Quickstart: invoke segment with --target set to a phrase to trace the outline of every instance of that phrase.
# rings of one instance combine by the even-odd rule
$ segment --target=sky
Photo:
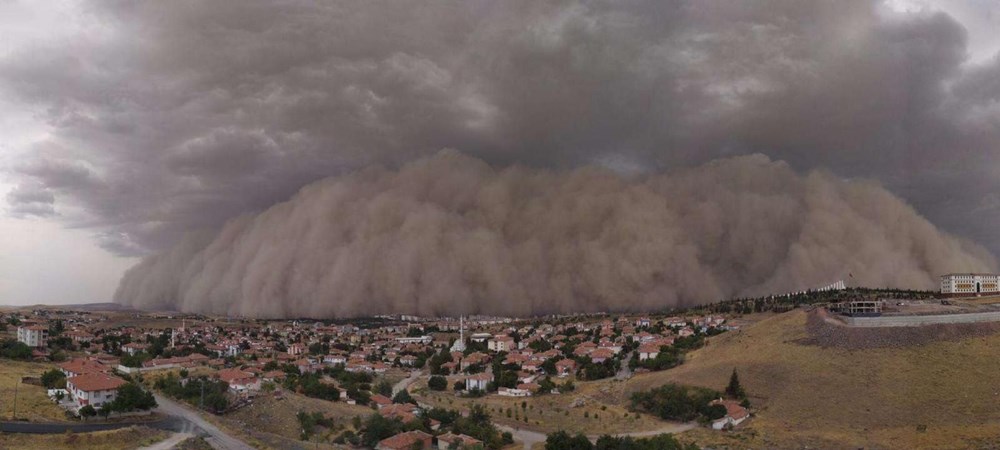
[[[111,300],[123,272],[146,257],[168,251],[193,233],[218,232],[228,220],[265,211],[311,184],[376,164],[395,170],[450,148],[500,169],[514,165],[560,172],[596,165],[630,177],[696,168],[715,160],[761,154],[802,174],[819,171],[840,180],[870,180],[907,203],[939,229],[1000,254],[994,223],[1000,218],[1000,38],[1000,5],[990,0],[947,1],[911,0],[803,2],[796,1],[504,2],[442,2],[415,7],[397,2],[142,2],[40,2],[0,0],[0,218],[0,304],[73,303]]]

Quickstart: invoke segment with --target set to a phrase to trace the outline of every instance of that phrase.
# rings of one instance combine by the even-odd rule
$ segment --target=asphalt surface
[[[179,403],[154,393],[158,406],[157,411],[163,414],[181,419],[192,427],[202,432],[206,435],[205,439],[215,450],[250,450],[253,448],[240,440],[226,433],[214,425],[202,418],[199,413]],[[176,430],[188,432],[193,430]]]
[[[136,426],[145,426],[172,431],[179,431],[183,426],[183,420],[171,417],[155,422],[129,422],[107,423],[50,423],[12,422],[0,422],[0,432],[11,433],[50,434],[64,433],[70,431],[77,433],[111,430]]]
[[[149,422],[77,423],[38,423],[14,421],[6,422],[0,422],[0,432],[10,433],[55,434],[71,431],[75,433],[83,433],[119,429],[137,425],[179,433],[205,436],[205,440],[216,450],[251,450],[252,447],[225,432],[201,417],[199,413],[177,402],[154,393],[158,406],[155,411],[166,417],[160,420]]]

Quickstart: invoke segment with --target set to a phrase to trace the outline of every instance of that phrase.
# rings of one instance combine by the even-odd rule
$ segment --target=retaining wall
[[[996,322],[1000,321],[1000,312],[983,312],[979,313],[948,314],[936,315],[894,316],[868,317],[841,317],[847,325],[854,327],[896,327],[915,326],[935,324],[976,323],[983,322]]]

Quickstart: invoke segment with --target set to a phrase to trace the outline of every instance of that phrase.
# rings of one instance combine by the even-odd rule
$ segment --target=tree
[[[544,361],[541,366],[545,373],[549,375],[553,375],[553,376],[557,374],[557,369],[555,363],[556,361],[552,358],[551,358]]]
[[[745,391],[741,385],[739,379],[736,368],[734,368],[731,375],[729,383],[725,391],[728,396],[734,398],[738,399],[742,399],[746,397]]]
[[[378,382],[375,386],[373,391],[376,393],[387,397],[392,396],[392,385],[388,381],[383,379]]]
[[[718,412],[710,406],[710,401],[719,398],[719,393],[709,389],[671,384],[665,384],[649,391],[637,392],[632,395],[632,405],[638,409],[646,411],[668,420],[688,421],[710,417]]]
[[[594,448],[593,444],[589,440],[584,434],[578,434],[575,436],[571,436],[564,431],[558,431],[547,436],[545,443],[545,450],[590,450]]]
[[[129,382],[118,388],[115,399],[108,406],[112,410],[116,412],[127,412],[137,410],[148,410],[157,406],[155,399],[151,392],[146,391],[137,384],[133,382]]]
[[[399,433],[403,428],[403,423],[398,419],[391,419],[383,417],[378,414],[372,414],[365,423],[364,427],[364,431],[362,435],[362,443],[369,448],[374,448],[377,443],[382,440]]]
[[[401,404],[406,403],[416,404],[416,402],[408,392],[406,389],[401,389],[392,399],[393,403]]]
[[[63,389],[66,385],[66,378],[64,373],[58,369],[52,369],[42,374],[41,379],[43,386],[49,389]]]
[[[447,381],[445,377],[435,375],[430,377],[428,381],[428,387],[433,390],[438,391],[444,391],[447,387]]]
[[[4,339],[0,345],[0,356],[11,359],[24,360],[30,360],[32,357],[32,349],[23,343],[13,339]]]
[[[65,329],[64,323],[61,319],[57,319],[52,324],[49,329],[49,336],[57,336],[62,333]]]
[[[96,416],[97,412],[93,406],[88,404],[80,408],[79,412],[80,416],[84,418],[85,421],[88,418]]]

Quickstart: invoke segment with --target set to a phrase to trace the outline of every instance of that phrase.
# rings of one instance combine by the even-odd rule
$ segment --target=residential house
[[[479,373],[466,378],[466,390],[475,390],[486,391],[489,383],[494,380],[493,373]]]
[[[124,379],[102,373],[90,373],[67,378],[66,382],[66,390],[70,393],[72,401],[77,410],[82,407],[88,405],[98,408],[109,402],[113,401],[117,393],[118,388],[126,383]]]
[[[749,413],[746,408],[742,407],[736,400],[725,400],[719,399],[711,402],[712,405],[719,404],[725,406],[727,412],[725,416],[712,422],[712,428],[716,430],[721,430],[729,426],[734,426],[738,425],[744,421],[749,417]]]
[[[432,440],[433,436],[422,431],[416,430],[402,433],[401,433],[385,439],[381,441],[376,445],[375,450],[413,450],[418,449],[427,450],[432,448]]]
[[[483,448],[483,442],[470,436],[463,434],[455,434],[448,432],[438,437],[438,450],[448,450],[452,448],[466,449],[473,448]]]
[[[233,368],[231,369],[223,369],[217,372],[215,376],[229,385],[229,389],[237,393],[243,394],[259,390],[262,382],[253,373]]]

